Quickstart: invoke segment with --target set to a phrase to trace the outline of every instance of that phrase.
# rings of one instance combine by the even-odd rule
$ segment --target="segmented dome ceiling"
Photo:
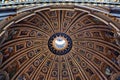
[[[5,33],[1,35],[0,39],[1,43],[0,48],[0,80],[120,80],[120,38],[116,31],[116,29],[110,24],[119,24],[117,23],[113,23],[110,17],[106,17],[105,15],[98,12],[91,11],[90,9],[84,9],[74,6],[61,6],[57,7],[53,6],[52,7],[48,6],[50,7],[39,8],[41,9],[35,9],[31,11],[27,11],[19,14],[17,14],[17,16],[10,18],[8,21],[12,21],[10,25],[6,25],[9,23],[7,21],[3,25],[8,28],[5,29]],[[51,38],[51,43],[49,44],[54,44],[52,41],[56,37],[58,37],[62,35],[56,35],[56,32],[57,33],[64,34],[69,36],[71,39],[71,41],[67,38],[63,36],[68,42],[68,46],[63,49],[62,48],[63,52],[56,49],[50,45],[48,46],[48,42],[51,36],[55,34],[56,36]],[[70,45],[72,45],[70,50],[65,54],[64,54],[64,50],[65,50],[69,48]],[[57,55],[58,52],[63,54],[61,55]],[[54,51],[57,54],[53,54]],[[70,41],[71,43],[69,46]]]

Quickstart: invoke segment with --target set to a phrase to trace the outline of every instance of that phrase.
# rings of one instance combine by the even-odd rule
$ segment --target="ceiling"
[[[85,9],[81,10],[81,8],[75,9],[75,6],[59,6],[55,7],[51,7],[51,9],[48,7],[41,8],[39,9],[35,9],[32,11],[28,11],[18,14],[4,22],[4,26],[7,25],[7,28],[6,27],[5,32],[0,38],[1,43],[0,48],[0,78],[3,80],[120,80],[120,38],[118,33],[117,32],[116,28],[120,28],[116,25],[120,23],[115,21],[114,21],[109,17],[105,16],[105,14],[102,14],[98,12],[93,12],[89,9]],[[72,41],[71,48],[66,54],[62,54],[62,55],[55,54],[50,50],[48,45],[49,45],[48,41],[52,35],[56,34],[57,33],[63,33],[69,36],[70,37]],[[14,21],[12,20],[17,21],[8,26],[8,22],[6,21]],[[32,15],[28,17],[28,13],[31,13]],[[115,28],[114,26],[110,25],[115,24]],[[56,50],[56,53],[58,53],[58,50]],[[106,24],[107,21],[109,24]],[[91,12],[86,12],[89,11]],[[53,39],[55,38],[54,36]],[[51,49],[54,50],[56,49]]]

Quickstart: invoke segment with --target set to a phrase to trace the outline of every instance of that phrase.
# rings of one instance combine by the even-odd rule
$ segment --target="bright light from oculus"
[[[62,37],[61,39],[60,37],[56,39],[55,42],[55,47],[58,47],[56,48],[61,49],[65,47],[66,46],[66,42]]]
[[[72,46],[72,40],[67,34],[63,33],[56,33],[54,34],[49,38],[48,43],[48,47],[51,52],[57,55],[63,55],[67,53],[71,50]]]

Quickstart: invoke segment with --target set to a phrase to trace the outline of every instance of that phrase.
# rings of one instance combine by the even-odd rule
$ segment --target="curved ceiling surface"
[[[44,9],[44,8],[37,10],[34,14],[29,17],[25,18],[23,17],[27,17],[22,14],[22,16],[23,16],[20,21],[12,24],[8,26],[4,35],[0,38],[1,42],[0,49],[0,80],[120,80],[120,45],[119,47],[120,40],[119,36],[114,28],[109,24],[108,26],[104,21],[93,16],[83,10],[73,9],[69,9],[68,10],[69,6],[60,6],[58,7],[51,7],[55,9],[50,9],[49,7]],[[106,16],[101,14],[102,16],[100,17],[106,18]],[[110,21],[109,18],[106,20]],[[19,17],[20,13],[19,15],[16,17]],[[12,18],[15,19],[17,18]]]

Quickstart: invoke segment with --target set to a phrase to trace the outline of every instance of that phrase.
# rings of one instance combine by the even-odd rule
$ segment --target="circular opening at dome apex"
[[[63,33],[56,33],[52,35],[48,41],[48,46],[50,51],[53,53],[58,55],[62,55],[67,53],[71,50],[72,46],[72,40],[67,34]]]
[[[66,39],[63,37],[57,37],[53,40],[53,44],[54,48],[55,48],[59,50],[66,48],[68,43]]]

